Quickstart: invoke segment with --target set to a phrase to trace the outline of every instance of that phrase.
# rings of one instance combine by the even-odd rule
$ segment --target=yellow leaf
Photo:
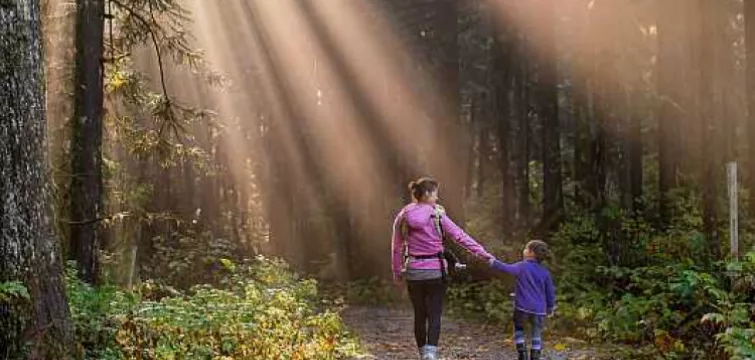
[[[561,352],[566,350],[568,346],[562,343],[558,343],[553,346],[553,350]]]

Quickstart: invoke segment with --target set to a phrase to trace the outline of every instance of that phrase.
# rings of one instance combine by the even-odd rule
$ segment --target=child
[[[531,323],[531,347],[530,360],[539,360],[542,348],[542,334],[545,318],[551,315],[555,309],[555,293],[552,279],[548,270],[540,263],[549,256],[549,249],[545,242],[538,240],[533,240],[528,243],[523,251],[523,261],[512,264],[507,264],[495,259],[490,261],[490,265],[493,269],[516,276],[514,320],[515,334],[515,341],[519,360],[527,360],[526,340],[524,329],[526,321]]]

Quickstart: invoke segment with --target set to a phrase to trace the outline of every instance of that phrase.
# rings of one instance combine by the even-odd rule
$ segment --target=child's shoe
[[[517,344],[517,346],[518,360],[527,360],[527,350],[525,345],[523,344]]]
[[[530,359],[531,360],[540,360],[541,356],[541,350],[533,350],[535,349],[531,350]]]

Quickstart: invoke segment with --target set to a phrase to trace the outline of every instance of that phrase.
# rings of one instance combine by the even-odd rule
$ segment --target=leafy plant
[[[0,282],[0,302],[10,301],[11,299],[18,298],[29,300],[30,296],[28,290],[22,282],[16,281],[12,281],[10,282]]]
[[[391,285],[385,280],[375,277],[357,280],[348,284],[346,294],[347,301],[352,304],[371,305],[382,305],[396,303],[399,299],[397,292],[393,290]]]
[[[186,291],[167,289],[160,291],[161,286],[153,282],[144,283],[133,294],[110,287],[93,288],[80,282],[71,270],[67,277],[72,311],[79,340],[89,359],[305,359],[324,360],[339,359],[358,354],[359,350],[355,341],[346,331],[337,312],[322,307],[316,281],[309,279],[300,279],[281,262],[261,258],[236,264],[227,260],[221,261],[227,272],[220,282],[221,286],[197,285]],[[160,297],[150,296],[158,292],[162,293]]]

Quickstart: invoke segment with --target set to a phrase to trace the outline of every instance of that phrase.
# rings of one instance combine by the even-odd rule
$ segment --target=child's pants
[[[545,321],[545,315],[536,315],[518,310],[514,310],[514,331],[515,342],[518,349],[526,348],[525,324],[529,322],[531,330],[531,350],[542,350],[542,334]]]

